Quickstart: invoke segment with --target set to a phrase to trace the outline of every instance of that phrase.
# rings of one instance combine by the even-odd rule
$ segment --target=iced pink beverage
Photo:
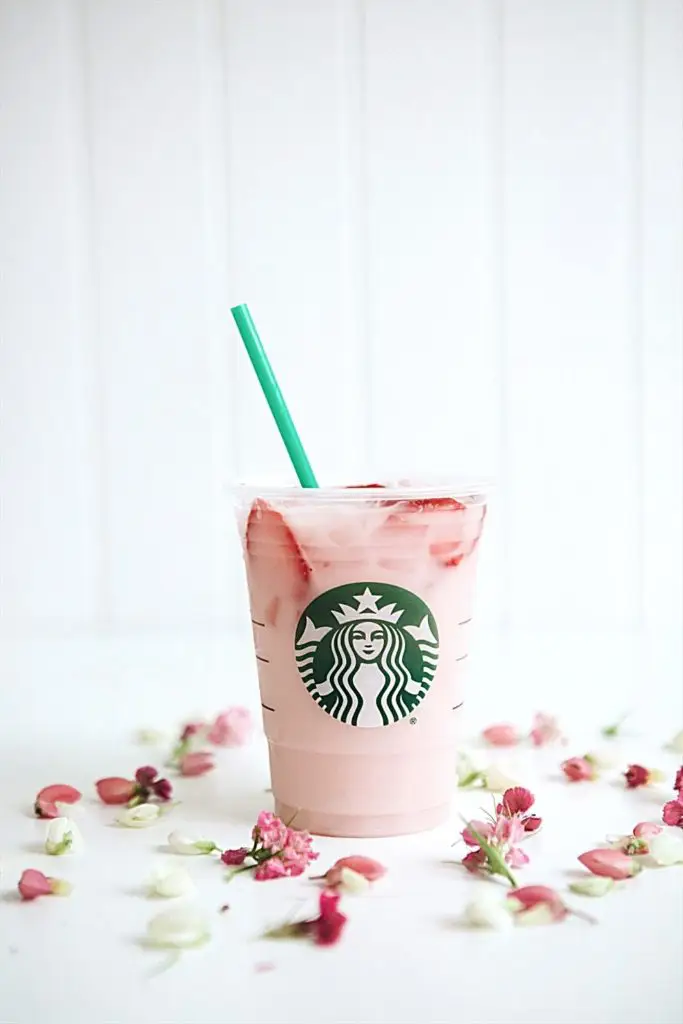
[[[263,714],[277,815],[315,833],[340,836],[384,836],[414,832],[434,827],[446,818],[455,786],[456,728],[468,653],[477,553],[486,511],[485,496],[475,484],[456,488],[384,487],[259,490],[240,488],[238,500]]]

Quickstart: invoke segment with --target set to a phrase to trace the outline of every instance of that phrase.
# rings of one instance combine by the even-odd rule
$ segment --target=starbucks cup
[[[276,814],[314,833],[334,836],[369,837],[411,833],[435,827],[446,818],[455,786],[456,729],[468,656],[478,546],[486,512],[486,497],[481,483],[466,481],[421,487],[237,489],[238,517],[246,567],[255,650]]]

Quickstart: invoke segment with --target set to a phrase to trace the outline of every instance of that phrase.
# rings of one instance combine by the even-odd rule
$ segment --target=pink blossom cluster
[[[683,765],[681,765],[676,774],[673,787],[676,794],[676,798],[665,803],[662,809],[662,819],[668,826],[678,826],[683,828]]]
[[[264,880],[301,875],[312,861],[320,855],[312,849],[312,838],[308,832],[296,830],[284,824],[278,817],[267,811],[261,811],[252,832],[252,847],[226,850],[221,859],[226,865],[239,866],[242,870],[255,869],[254,876],[255,880]]]
[[[529,862],[529,857],[519,844],[532,833],[538,830],[543,821],[539,816],[527,814],[535,802],[533,794],[525,787],[514,787],[505,791],[502,800],[496,807],[496,815],[487,821],[472,820],[461,833],[463,840],[471,849],[462,860],[463,865],[472,872],[486,869],[488,862],[487,853],[482,847],[478,837],[482,837],[501,854],[506,864],[514,868],[521,867]]]

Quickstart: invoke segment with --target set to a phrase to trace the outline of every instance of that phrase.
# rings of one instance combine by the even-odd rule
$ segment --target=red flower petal
[[[99,796],[103,803],[111,805],[119,805],[128,803],[136,793],[137,785],[134,781],[118,777],[109,777],[98,780],[95,784],[96,789]]]
[[[75,788],[66,784],[52,784],[41,789],[37,795],[34,804],[34,811],[37,816],[43,818],[55,818],[62,815],[56,803],[73,804],[79,801],[83,795]]]
[[[508,895],[508,899],[515,899],[525,911],[531,910],[540,904],[547,906],[554,921],[561,920],[569,913],[558,893],[546,886],[537,885],[519,888],[511,891]]]
[[[518,786],[506,790],[503,795],[502,804],[504,813],[509,816],[519,813],[524,813],[531,808],[535,801],[533,794],[525,787]]]

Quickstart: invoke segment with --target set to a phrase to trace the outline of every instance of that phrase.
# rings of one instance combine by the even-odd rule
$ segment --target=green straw
[[[306,488],[317,488],[318,484],[266,354],[249,310],[246,304],[240,304],[230,309],[260,384],[301,485]]]

